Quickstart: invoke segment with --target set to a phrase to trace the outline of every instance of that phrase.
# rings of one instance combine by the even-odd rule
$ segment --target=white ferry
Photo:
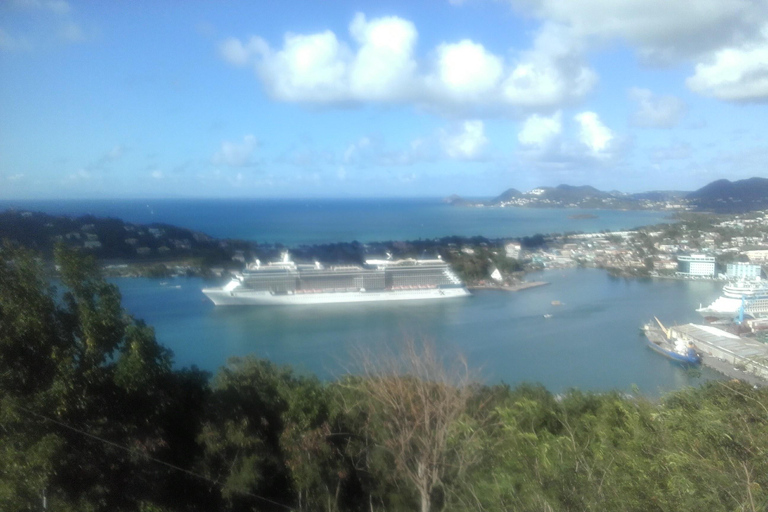
[[[744,307],[744,314],[757,318],[768,316],[768,281],[756,279],[754,280],[742,280],[726,284],[723,288],[723,295],[706,307],[701,307],[696,311],[706,318],[728,319],[738,316],[741,308]]]
[[[455,274],[448,264],[439,259],[407,259],[403,260],[379,259],[366,260],[366,266],[349,265],[325,267],[321,264],[298,264],[292,261],[286,251],[281,261],[262,265],[258,259],[223,287],[203,289],[203,293],[216,305],[289,305],[411,300],[428,300],[464,297],[471,295],[459,277]]]

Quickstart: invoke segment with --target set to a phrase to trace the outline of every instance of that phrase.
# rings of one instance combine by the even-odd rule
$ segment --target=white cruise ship
[[[696,311],[706,318],[716,318],[720,319],[731,318],[738,316],[743,303],[744,314],[757,318],[768,317],[768,281],[756,279],[754,280],[742,280],[726,284],[723,288],[723,295],[706,307],[701,307]]]
[[[402,260],[367,260],[365,267],[353,265],[325,267],[319,263],[312,265],[297,264],[291,260],[289,254],[284,252],[282,261],[262,265],[258,260],[223,287],[203,289],[203,293],[217,305],[289,305],[411,300],[429,300],[462,297],[471,295],[461,280],[442,259],[421,260],[410,259]]]

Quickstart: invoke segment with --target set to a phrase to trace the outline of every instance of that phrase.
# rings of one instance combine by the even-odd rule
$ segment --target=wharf
[[[549,282],[543,281],[533,281],[529,282],[522,282],[512,285],[487,284],[477,285],[470,285],[466,287],[471,290],[484,289],[500,290],[515,292],[530,288],[542,286],[550,284]]]
[[[768,345],[754,340],[735,335],[711,326],[691,324],[670,327],[671,335],[693,343],[697,350],[703,354],[702,363],[729,377],[740,379],[755,385],[768,386]]]

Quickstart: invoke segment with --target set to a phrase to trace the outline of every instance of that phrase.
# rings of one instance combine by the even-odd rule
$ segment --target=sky
[[[0,4],[0,199],[157,198],[211,197],[298,198],[494,196],[511,187],[522,191],[565,183],[626,192],[697,189],[714,180],[768,177],[768,0],[549,0],[313,1],[147,1],[3,0]]]

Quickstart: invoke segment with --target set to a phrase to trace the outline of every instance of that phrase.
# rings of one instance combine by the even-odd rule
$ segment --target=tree
[[[147,457],[162,458],[171,463],[189,459],[168,447],[170,439],[186,447],[197,421],[180,429],[176,417],[181,402],[193,411],[204,395],[205,379],[195,378],[195,371],[173,373],[171,352],[156,342],[153,329],[131,318],[122,308],[119,291],[101,277],[95,262],[61,246],[55,251],[64,293],[50,288],[41,263],[30,252],[7,243],[0,248],[0,460],[0,479],[8,485],[0,485],[0,508],[7,510],[38,510],[44,494],[52,507],[95,510],[134,509],[161,499],[168,485],[193,488],[185,478],[170,478],[168,469],[148,461]],[[172,502],[179,505],[185,501],[175,495]]]
[[[472,463],[469,451],[471,439],[476,432],[465,427],[470,420],[466,415],[468,402],[472,394],[472,382],[465,359],[459,358],[450,368],[446,366],[431,342],[407,339],[397,352],[377,357],[367,356],[362,359],[363,378],[350,381],[356,386],[361,399],[349,406],[364,411],[368,420],[364,433],[376,443],[371,448],[384,450],[396,470],[380,478],[401,480],[409,484],[418,496],[420,511],[430,512],[436,501],[445,501],[458,477]]]

